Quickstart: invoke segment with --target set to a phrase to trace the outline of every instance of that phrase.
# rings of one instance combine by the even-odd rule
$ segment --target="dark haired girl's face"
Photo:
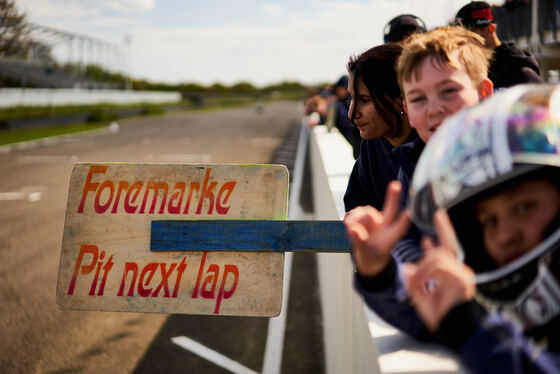
[[[351,99],[348,117],[359,130],[361,138],[366,140],[384,137],[389,137],[391,134],[391,128],[378,113],[368,90],[362,79],[358,77],[356,87],[354,84],[354,74],[350,72],[349,77],[348,89]]]

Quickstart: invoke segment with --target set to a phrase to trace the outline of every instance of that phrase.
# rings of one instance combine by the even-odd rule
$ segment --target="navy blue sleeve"
[[[417,261],[422,257],[423,252],[420,246],[420,240],[422,235],[419,229],[412,222],[405,237],[399,241],[393,250],[392,253],[398,263],[413,262]],[[400,168],[398,172],[398,179],[402,186],[401,205],[401,212],[406,209],[412,174],[415,166],[411,164],[410,169]]]
[[[459,353],[463,361],[476,373],[500,374],[525,373],[560,373],[560,352],[539,348],[525,336],[520,328],[497,313],[487,313],[473,300],[454,307],[443,320],[437,333],[439,340],[446,345]],[[551,330],[550,334],[558,333]]]
[[[433,334],[429,333],[419,318],[415,310],[409,301],[398,273],[398,267],[395,261],[391,261],[390,265],[381,273],[374,277],[362,277],[356,272],[354,278],[354,286],[357,291],[363,298],[366,305],[387,323],[403,331],[412,337],[424,341],[432,341],[435,339]]]
[[[392,254],[395,259],[398,263],[416,262],[423,256],[423,252],[420,246],[420,242],[418,238],[407,237],[400,240],[392,250]],[[409,230],[409,235],[411,235]]]

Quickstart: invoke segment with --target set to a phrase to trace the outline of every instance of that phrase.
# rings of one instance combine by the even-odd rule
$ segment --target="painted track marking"
[[[258,374],[258,373],[223,355],[185,336],[171,337],[172,342],[187,350],[204,358],[229,371],[238,374]]]

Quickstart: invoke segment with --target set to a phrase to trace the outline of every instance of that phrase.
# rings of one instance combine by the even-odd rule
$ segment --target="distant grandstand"
[[[0,87],[41,88],[63,88],[114,89],[125,88],[127,79],[122,71],[124,64],[124,56],[121,46],[85,35],[68,32],[32,23],[25,23],[25,38],[19,38],[13,43],[21,43],[12,47],[13,53],[0,51]]]

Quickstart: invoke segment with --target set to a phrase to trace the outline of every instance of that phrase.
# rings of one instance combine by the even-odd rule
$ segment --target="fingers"
[[[457,257],[459,252],[459,243],[454,229],[449,216],[446,211],[442,209],[438,209],[434,215],[434,225],[437,236],[439,240],[439,247],[450,251],[450,253]]]
[[[414,274],[409,277],[411,284],[418,288],[424,287],[424,285],[433,280],[438,284],[445,284],[447,289],[453,289],[452,282],[459,282],[465,286],[474,287],[475,282],[474,273],[470,268],[459,262],[452,256],[446,252],[432,251],[427,253],[420,263],[416,265]]]
[[[393,226],[392,225],[392,230],[391,230],[393,235],[396,239],[395,244],[399,240],[403,238],[406,234],[410,226],[411,221],[410,216],[410,212],[408,211],[403,211],[397,219]]]
[[[372,207],[365,206],[363,207],[358,207],[347,213],[343,221],[346,227],[348,235],[352,243],[363,242],[367,241],[370,236],[374,233],[379,222],[382,218],[381,213]]]
[[[418,269],[418,265],[414,263],[403,263],[402,266],[403,276],[405,287],[411,296],[412,296],[410,289],[411,288],[413,284],[411,280],[415,275],[416,274]]]
[[[385,200],[383,208],[383,212],[385,219],[389,222],[393,222],[395,219],[400,209],[400,201],[402,186],[399,181],[394,180],[389,183],[387,187]]]
[[[432,238],[428,236],[424,236],[421,240],[421,246],[423,250],[425,253],[435,250],[436,246],[433,239]]]

